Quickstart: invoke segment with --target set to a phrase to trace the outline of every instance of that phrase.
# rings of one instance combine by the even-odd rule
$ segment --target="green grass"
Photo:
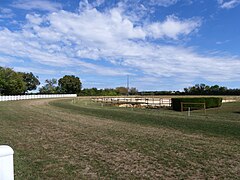
[[[0,144],[9,144],[14,150],[15,179],[238,179],[240,171],[240,140],[239,136],[240,126],[240,103],[226,103],[219,109],[208,109],[206,117],[202,111],[193,111],[189,118],[186,113],[176,112],[169,110],[133,109],[103,106],[85,99],[80,99],[73,103],[71,98],[64,100],[40,100],[5,102],[0,102]]]
[[[206,116],[203,111],[199,111],[191,112],[192,116],[188,117],[185,112],[177,112],[169,110],[160,109],[160,110],[152,109],[141,109],[121,108],[106,106],[106,104],[103,108],[101,104],[94,103],[87,100],[79,100],[74,103],[70,100],[68,101],[55,101],[51,102],[52,105],[66,109],[67,109],[74,113],[78,113],[88,115],[120,121],[135,123],[144,125],[148,125],[156,127],[164,127],[178,129],[186,132],[197,133],[209,134],[229,137],[240,138],[240,113],[236,113],[240,110],[240,103],[230,103],[226,104],[220,109],[213,109],[207,110]]]

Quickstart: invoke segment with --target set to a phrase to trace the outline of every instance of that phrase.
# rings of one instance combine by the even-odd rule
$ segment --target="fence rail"
[[[104,97],[102,98],[92,98],[93,101],[100,102],[116,104],[122,104],[126,103],[131,104],[141,104],[143,106],[163,107],[171,107],[171,98],[132,98],[134,97],[127,98],[115,97],[117,98],[108,97]]]
[[[73,97],[77,97],[77,95],[75,94],[43,94],[39,95],[22,95],[6,96],[0,96],[0,101],[12,101],[21,100],[36,99],[54,98],[64,98]]]

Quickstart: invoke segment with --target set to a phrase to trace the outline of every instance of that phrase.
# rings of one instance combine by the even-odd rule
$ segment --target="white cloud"
[[[0,8],[0,18],[10,18],[14,17],[15,14],[13,13],[11,9],[7,8]]]
[[[223,0],[218,0],[218,2],[221,8],[226,9],[231,9],[239,5],[240,4],[240,0],[231,0],[227,1]]]
[[[59,72],[59,71],[45,69],[37,67],[33,67],[15,66],[14,69],[15,70],[18,72],[31,72],[35,74],[36,72],[36,74],[47,75],[53,75]]]
[[[88,2],[88,0],[81,0],[79,3],[79,10],[80,12],[84,11],[88,9],[92,9],[98,7],[103,4],[104,4],[105,0],[96,0],[91,3]]]
[[[0,64],[5,64],[13,62],[19,61],[19,59],[17,59],[11,56],[8,56],[1,54],[0,59]]]
[[[187,35],[195,31],[199,28],[201,24],[201,20],[199,19],[189,19],[181,21],[177,17],[173,16],[168,16],[164,22],[157,22],[152,24],[148,27],[147,28],[150,35],[151,36],[155,38],[162,38],[166,37],[174,39],[179,39],[177,38],[181,35]]]
[[[129,73],[125,70],[121,68],[112,68],[101,66],[86,62],[80,61],[75,61],[75,66],[81,67],[85,67],[84,68],[80,70],[83,72],[88,73],[92,74],[90,73],[106,76],[114,76],[125,75],[132,74],[130,73]]]
[[[200,77],[206,80],[213,81],[231,81],[238,80],[240,76],[238,69],[240,66],[240,59],[226,56],[219,57],[213,56],[201,56],[192,49],[182,47],[174,46],[157,45],[148,41],[148,37],[156,38],[168,38],[177,39],[182,35],[186,36],[195,31],[202,23],[191,19],[181,20],[171,15],[163,22],[150,23],[143,26],[137,25],[125,16],[120,8],[114,8],[104,12],[99,12],[94,8],[87,9],[79,13],[73,13],[65,11],[59,11],[43,16],[34,14],[26,16],[27,23],[21,31],[11,31],[7,29],[0,30],[0,41],[5,43],[0,43],[0,52],[9,55],[14,55],[22,59],[27,59],[32,62],[62,69],[71,68],[78,72],[114,76],[130,74],[134,75],[139,73],[146,78],[155,79],[169,78],[182,79],[189,81],[196,79]],[[156,31],[151,30],[154,24],[156,24]],[[99,61],[105,61],[103,66]],[[97,61],[89,60],[93,59]]]
[[[230,40],[227,40],[223,41],[217,41],[216,44],[219,45],[225,44],[229,42],[230,42]]]
[[[80,14],[71,13],[64,11],[59,12],[51,14],[48,18],[51,24],[51,28],[59,32],[63,33],[68,34],[69,39],[73,40],[75,38],[90,42],[94,41],[96,43],[101,43],[107,40],[112,41],[131,39],[141,39],[145,38],[145,32],[139,27],[135,27],[130,20],[125,19],[121,16],[121,12],[117,9],[113,9],[109,12],[105,14],[99,12],[95,9],[84,11],[84,12]]]
[[[74,57],[74,53],[78,53],[73,49],[72,49],[71,45],[63,41],[62,42],[63,45],[52,43],[48,39],[44,39],[35,32],[37,31],[31,32],[28,24],[27,28],[20,32],[12,32],[7,29],[0,31],[0,41],[3,42],[4,40],[4,44],[0,44],[0,52],[9,55],[9,56],[13,55],[18,58],[0,58],[1,64],[4,63],[10,62],[9,60],[16,62],[22,62],[22,59],[26,59],[31,61],[35,64],[41,64],[46,66],[50,66],[52,68],[70,68],[74,67],[80,71],[85,72],[99,74],[104,75],[102,74],[117,76],[115,75],[126,74],[128,73],[123,69],[116,69],[108,68],[103,66],[85,62],[78,59]],[[34,72],[40,73],[35,70]],[[49,73],[47,71],[42,71]],[[20,69],[20,67],[17,68]],[[31,67],[28,68],[31,69]]]
[[[27,10],[39,10],[52,12],[57,11],[61,9],[62,9],[62,5],[59,3],[47,0],[19,0],[14,2],[13,2],[11,6],[17,8]]]
[[[43,20],[42,16],[41,18],[39,14],[27,14],[26,17],[27,21],[32,24],[40,25],[43,21]]]
[[[90,4],[89,4],[88,0],[83,0],[79,2],[79,9],[80,13],[82,11],[84,11],[88,9],[92,9],[92,5]]]
[[[167,7],[171,5],[175,4],[180,0],[150,0],[150,4],[152,5],[156,5],[160,6]]]

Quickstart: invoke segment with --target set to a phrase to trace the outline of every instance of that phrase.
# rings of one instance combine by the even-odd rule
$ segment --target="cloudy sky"
[[[65,75],[77,75],[83,83],[83,87],[112,88],[119,86],[126,86],[126,81],[128,74],[130,78],[130,86],[136,87],[140,90],[179,90],[197,83],[204,83],[210,85],[217,84],[233,88],[240,88],[240,0],[88,0],[0,0],[0,66],[11,67],[17,71],[32,72],[39,77],[42,83],[48,78],[59,78]]]

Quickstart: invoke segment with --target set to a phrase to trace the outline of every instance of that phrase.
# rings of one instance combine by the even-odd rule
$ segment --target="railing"
[[[141,104],[143,106],[163,107],[171,107],[171,98],[134,98],[132,97],[128,98],[114,97],[116,98],[110,97],[104,97],[100,98],[92,98],[93,101],[106,103],[121,104],[127,103],[131,104]]]
[[[13,156],[14,152],[12,148],[6,145],[0,145],[0,180],[13,180],[14,178],[14,173]]]
[[[73,97],[77,97],[77,95],[75,94],[43,94],[39,95],[22,95],[6,96],[0,96],[0,101],[10,101],[21,100],[36,99],[52,98],[62,98]]]

